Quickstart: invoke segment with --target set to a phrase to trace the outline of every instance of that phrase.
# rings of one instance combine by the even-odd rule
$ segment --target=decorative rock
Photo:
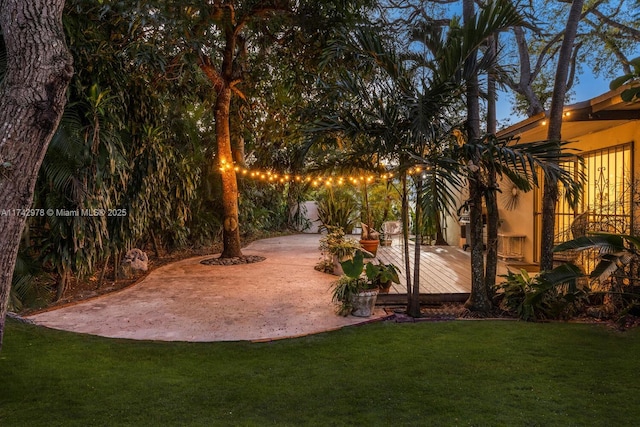
[[[123,259],[123,264],[128,263],[134,271],[147,271],[148,267],[148,257],[145,252],[139,249],[135,248],[128,251]]]
[[[126,278],[130,278],[134,277],[137,273],[142,272],[146,272],[148,269],[148,257],[145,252],[139,249],[135,248],[128,251],[124,257],[122,261],[121,271],[121,275]]]

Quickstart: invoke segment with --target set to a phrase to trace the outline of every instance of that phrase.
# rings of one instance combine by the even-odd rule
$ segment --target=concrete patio
[[[243,250],[244,255],[258,255],[266,257],[266,261],[250,264],[226,266],[207,266],[199,262],[215,255],[188,259],[158,268],[138,283],[121,291],[29,316],[34,323],[51,328],[115,338],[170,341],[225,341],[278,339],[313,334],[380,319],[387,316],[383,309],[377,308],[372,318],[343,317],[336,315],[331,300],[331,283],[336,277],[316,271],[314,267],[320,259],[318,234],[304,234],[260,240],[252,243]]]
[[[47,327],[108,337],[144,340],[179,341],[208,341],[269,340],[300,336],[338,329],[347,326],[383,319],[388,316],[382,307],[377,307],[372,318],[343,317],[336,315],[331,299],[331,284],[337,277],[314,270],[314,266],[320,261],[319,234],[299,234],[256,241],[243,249],[243,254],[264,256],[267,260],[251,264],[224,266],[203,265],[199,262],[215,255],[191,258],[158,268],[136,284],[121,291],[28,316],[35,323]],[[468,294],[470,285],[469,254],[455,247],[423,247],[421,259],[421,290],[426,300],[432,299],[465,300]],[[402,246],[396,243],[392,246],[379,248],[378,258],[384,262],[391,262],[404,269]],[[406,281],[403,271],[400,285],[396,285],[389,294],[379,296],[380,302],[400,304],[406,301]]]

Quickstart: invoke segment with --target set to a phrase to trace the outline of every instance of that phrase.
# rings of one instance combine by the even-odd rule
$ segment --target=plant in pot
[[[361,247],[375,256],[380,242],[380,235],[373,227],[373,222],[368,199],[367,179],[363,181],[364,188],[363,189],[363,194],[364,220],[367,222],[362,222],[362,230],[360,243]]]
[[[339,275],[343,274],[341,262],[352,258],[360,246],[356,240],[346,237],[344,231],[341,227],[327,226],[327,235],[321,238],[319,248],[325,258],[324,265],[332,265],[332,274]]]
[[[372,316],[378,292],[378,285],[373,283],[368,276],[363,275],[364,269],[364,253],[358,249],[352,259],[341,262],[344,273],[338,280],[333,283],[333,288],[332,301],[338,305],[337,313],[344,316],[351,314],[358,317],[367,317]]]
[[[322,232],[325,228],[328,232],[330,227],[341,227],[346,233],[350,234],[357,222],[357,205],[353,195],[346,191],[333,190],[330,186],[327,191],[321,194],[317,201],[318,213],[318,218],[321,223],[320,229]]]
[[[395,224],[400,215],[400,204],[401,206],[400,192],[395,189],[392,178],[388,178],[385,182],[379,182],[374,185],[369,185],[367,197],[371,216],[370,226],[372,224],[374,229],[380,231],[380,246],[390,246],[392,242],[392,233],[398,234],[400,232],[395,228]]]
[[[378,287],[380,293],[388,293],[393,282],[394,283],[399,284],[400,282],[397,268],[393,263],[385,264],[379,261],[378,264],[368,263],[366,265],[365,271],[367,278],[373,285]]]

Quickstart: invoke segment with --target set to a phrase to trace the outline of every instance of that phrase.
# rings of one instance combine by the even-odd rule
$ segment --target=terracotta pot
[[[379,289],[379,293],[383,293],[388,294],[392,285],[392,281],[390,280],[386,282],[381,284]]]
[[[362,248],[367,251],[371,253],[375,256],[380,242],[379,242],[378,238],[373,240],[360,240],[359,242]]]

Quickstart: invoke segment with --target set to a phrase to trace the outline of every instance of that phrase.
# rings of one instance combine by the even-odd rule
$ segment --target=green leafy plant
[[[341,315],[346,316],[352,312],[353,307],[352,300],[353,296],[361,292],[374,289],[378,289],[378,284],[374,282],[369,275],[363,276],[365,271],[364,254],[361,250],[357,250],[352,259],[348,259],[340,263],[343,269],[344,273],[339,279],[332,284],[333,289],[332,300],[334,303],[338,304],[337,313]]]
[[[343,274],[338,280],[333,283],[332,301],[338,305],[336,311],[338,315],[346,316],[348,315],[353,311],[352,296],[362,291],[367,281],[363,277],[353,278]]]
[[[599,262],[590,274],[591,279],[598,279],[601,283],[605,280],[618,269],[628,265],[635,259],[640,258],[640,238],[636,236],[607,233],[591,233],[563,243],[554,248],[554,252],[560,252],[570,250],[580,251],[590,249],[597,249],[599,252]],[[578,276],[583,274],[580,272]]]
[[[640,77],[640,56],[629,61],[628,65],[632,67],[632,71],[629,73],[616,78],[610,84],[610,89],[615,90],[628,83],[630,87],[624,90],[621,94],[621,98],[626,102],[630,102],[634,100],[634,98],[640,98],[640,87],[638,84]]]
[[[19,311],[26,307],[33,307],[39,305],[44,305],[50,302],[51,292],[52,286],[55,282],[52,276],[44,270],[38,260],[24,250],[21,250],[18,254],[13,274],[11,288],[8,302],[10,311]]]
[[[357,221],[357,205],[355,201],[350,195],[331,190],[327,192],[326,197],[322,197],[317,201],[318,205],[318,217],[321,223],[320,229],[328,229],[328,227],[340,227],[347,233],[351,233]]]
[[[327,226],[327,235],[321,238],[319,248],[322,253],[330,258],[337,257],[340,261],[346,258],[352,257],[360,247],[359,243],[355,239],[347,238],[344,231],[341,227]]]
[[[367,278],[371,283],[373,285],[381,289],[387,285],[390,286],[391,282],[398,284],[400,283],[397,267],[393,264],[384,264],[379,261],[378,264],[370,263],[366,263],[365,271]]]
[[[638,276],[640,256],[640,240],[639,236],[608,233],[591,233],[563,243],[554,248],[554,252],[571,251],[579,252],[587,250],[596,251],[599,259],[597,265],[587,274],[593,285],[598,285],[599,292],[593,293],[603,295],[602,306],[591,311],[599,317],[617,314],[623,319],[629,311],[634,311],[638,300]],[[570,262],[570,267],[576,274],[568,279],[575,281],[582,277],[586,276],[584,272]]]
[[[506,280],[498,286],[501,292],[502,300],[501,307],[515,314],[521,319],[528,320],[533,317],[533,311],[530,305],[526,303],[526,297],[528,292],[532,289],[533,278],[529,276],[526,270],[521,270],[519,274],[509,270],[507,274],[502,276]]]
[[[501,306],[506,310],[516,315],[523,320],[530,321],[567,318],[573,314],[580,303],[585,302],[588,294],[584,289],[578,289],[573,279],[576,275],[576,267],[569,264],[565,264],[549,272],[544,272],[534,277],[530,276],[524,269],[517,273],[509,271],[507,275],[501,275],[506,280],[498,287],[502,301]]]

